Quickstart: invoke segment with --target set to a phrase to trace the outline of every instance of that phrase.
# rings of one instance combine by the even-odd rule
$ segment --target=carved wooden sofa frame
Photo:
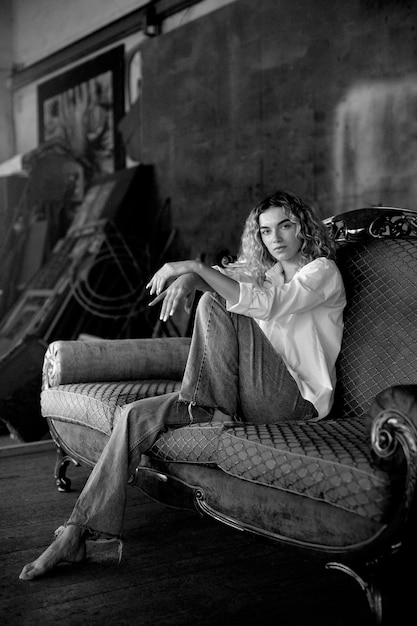
[[[147,456],[147,462],[137,468],[132,482],[154,498],[169,505],[191,508],[235,528],[322,554],[328,568],[345,572],[354,578],[365,592],[376,624],[382,622],[382,597],[386,576],[395,576],[397,564],[414,540],[416,525],[417,411],[417,383],[414,364],[417,350],[417,212],[381,206],[354,211],[325,220],[338,243],[338,262],[344,277],[348,299],[345,317],[345,332],[339,364],[339,385],[334,409],[330,417],[317,423],[290,422],[276,425],[195,425],[163,433]],[[121,407],[135,399],[179,389],[190,340],[186,337],[142,340],[56,341],[49,346],[44,363],[41,405],[59,454],[54,474],[59,491],[70,490],[70,482],[65,473],[69,463],[94,465],[104,447]],[[149,351],[160,353],[159,367],[151,371],[147,358]]]

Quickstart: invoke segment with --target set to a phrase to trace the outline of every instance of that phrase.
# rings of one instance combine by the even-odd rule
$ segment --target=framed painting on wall
[[[55,139],[63,140],[73,149],[76,154],[86,160],[93,171],[94,178],[111,173],[124,167],[124,152],[120,134],[117,129],[118,123],[124,114],[124,46],[118,46],[43,83],[38,85],[38,110],[39,144]]]

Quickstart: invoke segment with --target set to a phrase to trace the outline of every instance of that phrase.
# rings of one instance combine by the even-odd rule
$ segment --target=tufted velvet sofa
[[[322,554],[327,567],[351,575],[365,591],[376,624],[382,621],[382,592],[387,575],[395,576],[396,564],[411,544],[416,523],[417,391],[415,360],[417,346],[417,212],[382,207],[357,210],[325,220],[338,243],[338,263],[343,274],[348,298],[343,345],[338,365],[339,379],[334,408],[330,417],[315,423],[291,422],[271,425],[238,423],[198,424],[162,433],[131,481],[155,498],[169,505],[194,508],[230,526]],[[54,341],[45,355],[41,404],[59,453],[54,475],[60,491],[70,490],[66,469],[70,462],[95,465],[123,405],[136,399],[179,389],[190,340],[184,337],[168,338],[91,341]],[[159,354],[158,367],[150,368],[149,354]]]

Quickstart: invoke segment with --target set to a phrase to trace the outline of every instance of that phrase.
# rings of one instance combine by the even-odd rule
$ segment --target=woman
[[[104,538],[121,540],[129,468],[139,465],[141,455],[148,450],[163,430],[196,422],[241,420],[254,423],[270,423],[288,420],[323,419],[331,409],[336,380],[335,365],[340,349],[343,329],[343,311],[346,301],[342,278],[333,259],[333,246],[322,223],[311,208],[295,195],[278,191],[255,207],[246,220],[238,262],[225,268],[211,268],[198,261],[183,261],[165,264],[151,279],[147,287],[154,298],[149,306],[161,305],[160,320],[167,321],[183,302],[188,307],[197,289],[205,292],[198,305],[190,350],[180,392],[140,400],[127,406],[117,423],[65,526],[58,529],[56,539],[38,559],[23,568],[19,578],[30,581],[64,561],[81,562],[86,556],[86,539]]]

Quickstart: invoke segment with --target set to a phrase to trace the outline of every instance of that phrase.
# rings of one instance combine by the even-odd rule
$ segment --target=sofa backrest
[[[344,279],[348,302],[345,312],[345,329],[341,352],[338,363],[338,387],[335,402],[334,417],[349,417],[362,415],[366,413],[372,400],[378,392],[392,385],[417,383],[416,361],[417,349],[417,238],[377,238],[367,237],[360,241],[346,242],[338,248],[337,260]]]

